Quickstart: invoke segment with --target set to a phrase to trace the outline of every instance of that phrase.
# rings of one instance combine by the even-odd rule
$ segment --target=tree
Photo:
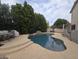
[[[4,4],[0,4],[0,30],[8,30],[12,29],[12,21],[9,10],[9,5]]]
[[[25,28],[26,30],[26,28],[23,22],[24,20],[23,14],[23,10],[21,4],[15,4],[17,5],[13,5],[11,11],[11,12],[13,19],[14,22],[16,27],[14,28],[21,33],[26,32]]]
[[[32,7],[28,4],[27,3],[25,0],[23,9],[24,11],[24,17],[26,21],[27,19],[27,25],[28,33],[32,33],[35,32],[34,28],[34,24],[35,20],[34,11]]]
[[[33,26],[35,18],[34,20],[34,12],[32,7],[28,4],[27,3],[25,0],[24,5],[25,6],[21,6],[21,4],[17,4],[12,6],[12,8],[11,12],[13,16],[14,21],[16,24],[16,30],[17,30],[22,34],[27,33],[31,33],[32,31],[33,29],[34,31],[33,27],[35,26]]]
[[[42,31],[46,31],[47,29],[47,24],[46,20],[43,15],[35,13],[34,12],[34,11],[31,5],[27,4],[26,0],[23,5],[17,3],[16,5],[12,5],[11,8],[11,10],[10,10],[8,5],[4,4],[1,4],[0,7],[0,30],[13,30],[11,29],[15,30],[14,29],[20,32],[20,34],[34,33],[35,32],[39,30]]]
[[[36,13],[35,16],[36,24],[35,28],[36,26],[36,30],[39,30],[43,32],[47,31],[47,26],[48,28],[46,20],[43,15],[39,14]]]
[[[63,26],[63,24],[67,24],[69,22],[67,20],[63,19],[56,19],[58,20],[54,23],[53,27],[58,28],[62,28]]]

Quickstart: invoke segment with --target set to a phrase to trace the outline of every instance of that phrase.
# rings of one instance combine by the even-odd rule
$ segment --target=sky
[[[9,6],[14,5],[17,3],[21,3],[22,5],[24,1],[28,1],[26,2],[31,5],[33,7],[34,11],[34,12],[38,13],[43,14],[46,19],[46,20],[49,24],[50,26],[54,24],[55,21],[59,18],[65,19],[69,21],[70,23],[71,21],[71,16],[70,11],[73,5],[75,0],[1,0],[1,3],[5,3],[11,5]]]

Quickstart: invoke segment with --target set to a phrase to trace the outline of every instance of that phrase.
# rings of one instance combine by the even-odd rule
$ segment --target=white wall
[[[78,30],[78,3],[77,3],[72,12],[71,17],[71,24],[75,24],[76,26],[76,30]]]
[[[75,30],[71,30],[71,39],[76,42],[78,42],[78,3],[77,3],[72,12],[71,24],[73,25],[74,23],[76,27],[75,26]]]
[[[57,33],[63,33],[63,29],[54,28],[56,29],[53,30]]]

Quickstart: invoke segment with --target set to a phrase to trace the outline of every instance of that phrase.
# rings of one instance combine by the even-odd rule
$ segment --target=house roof
[[[78,2],[78,0],[76,0],[74,3],[74,4],[70,12],[71,14],[73,10]]]

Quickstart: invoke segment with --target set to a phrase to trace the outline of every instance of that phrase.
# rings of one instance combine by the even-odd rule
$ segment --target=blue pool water
[[[45,48],[49,49],[50,50],[58,51],[62,51],[66,49],[66,48],[63,41],[60,40],[52,37],[50,35],[44,34],[40,34],[36,35],[30,36],[31,41],[33,41],[33,42],[38,44]]]

